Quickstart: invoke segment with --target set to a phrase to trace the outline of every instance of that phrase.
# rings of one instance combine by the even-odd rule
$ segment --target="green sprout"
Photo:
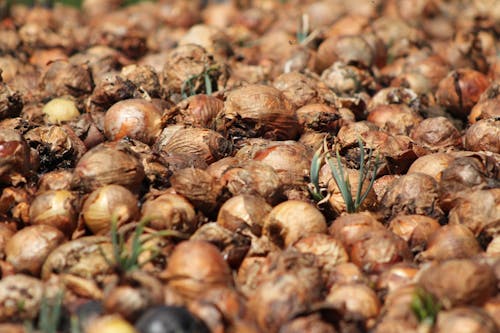
[[[192,96],[196,94],[198,88],[196,84],[199,79],[202,78],[204,79],[205,93],[210,96],[213,92],[213,88],[210,75],[214,72],[218,70],[218,66],[214,65],[204,69],[201,73],[192,75],[182,83],[181,88],[181,93],[182,99]]]
[[[45,295],[42,296],[40,307],[40,311],[38,316],[38,320],[36,324],[37,332],[46,333],[57,333],[62,317],[62,308],[63,298],[64,294],[63,291],[59,291],[52,300]],[[28,332],[34,332],[33,322],[27,321],[24,324],[25,330]]]
[[[146,218],[139,221],[132,236],[130,251],[126,245],[126,238],[124,233],[118,231],[118,223],[116,216],[112,218],[111,225],[111,239],[114,261],[110,260],[104,253],[101,247],[100,251],[109,266],[114,266],[118,272],[125,273],[140,269],[143,265],[152,260],[160,253],[156,248],[149,248],[144,245],[153,238],[171,236],[183,239],[189,238],[186,234],[173,230],[164,230],[155,232],[145,237],[143,237],[146,227],[150,220]],[[152,251],[152,254],[149,260],[145,262],[140,262],[139,259],[140,255],[146,251]]]
[[[319,183],[319,172],[324,158],[329,167],[333,178],[339,189],[346,206],[346,211],[349,213],[357,212],[368,195],[372,188],[379,168],[379,156],[377,155],[374,163],[372,158],[373,154],[373,150],[369,149],[367,158],[364,145],[360,138],[358,138],[358,145],[360,149],[358,185],[355,197],[353,198],[349,179],[345,172],[338,148],[335,151],[335,157],[333,157],[326,147],[326,143],[316,151],[313,157],[310,170],[310,175],[311,183],[309,187],[311,195],[313,199],[320,202],[326,198],[322,195]],[[363,185],[370,173],[370,169],[372,169],[367,188],[363,191]]]
[[[411,304],[411,308],[420,323],[434,324],[436,320],[438,314],[440,310],[440,305],[437,300],[432,294],[421,288],[417,288],[414,293],[412,299]]]
[[[309,17],[306,13],[301,16],[301,19],[299,24],[299,28],[297,29],[296,38],[298,43],[301,44],[306,40],[309,34]]]

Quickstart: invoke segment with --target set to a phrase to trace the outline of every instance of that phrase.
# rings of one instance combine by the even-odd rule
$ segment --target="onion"
[[[159,150],[172,154],[181,153],[199,157],[207,162],[208,165],[230,154],[232,150],[232,145],[230,141],[226,139],[220,134],[212,130],[203,128],[185,128],[183,129],[179,129],[172,134],[171,136],[164,139],[160,139],[157,143]]]
[[[30,151],[27,143],[19,133],[12,129],[8,129],[0,128],[0,183],[5,184],[11,184],[15,185],[26,180],[24,177],[28,172],[30,165]]]
[[[260,136],[271,139],[293,139],[297,137],[299,128],[297,119],[292,105],[288,99],[277,89],[269,86],[259,85],[247,85],[247,86],[233,90],[228,95],[225,102],[223,111],[219,115],[217,121],[217,130],[230,136],[255,137]]]
[[[112,184],[103,186],[91,192],[84,202],[81,213],[83,222],[91,230],[93,234],[107,234],[110,230],[113,219],[116,219],[117,227],[133,220],[139,216],[138,200],[130,190],[122,186]]]
[[[489,82],[485,75],[477,71],[470,69],[459,69],[449,73],[447,77],[440,82],[436,94],[437,102],[456,116],[465,119],[467,118],[473,106],[476,104],[484,90],[489,86]]]
[[[49,253],[62,243],[65,239],[64,233],[53,227],[48,225],[36,225],[24,228],[13,235],[6,244],[5,248],[6,260],[12,264],[17,273],[27,273],[35,276],[39,276],[42,265]]]
[[[169,285],[187,299],[192,299],[197,297],[208,289],[218,286],[231,286],[232,279],[229,268],[218,249],[213,245],[204,241],[184,241],[176,246],[173,252],[169,258],[167,269],[162,273],[162,277],[166,279]],[[188,265],[184,264],[187,262],[191,263]]]
[[[451,259],[470,258],[482,252],[482,249],[472,233],[467,227],[460,225],[445,225],[433,233],[430,237],[427,245],[427,249],[419,254],[416,258],[418,261],[441,260]]]
[[[44,105],[42,111],[47,118],[48,122],[51,123],[60,124],[60,123],[72,120],[78,117],[80,114],[75,104],[71,99],[61,98],[54,98]]]
[[[464,138],[464,145],[466,149],[473,151],[489,151],[495,153],[500,153],[500,118],[490,118],[488,119],[479,120],[467,129]]]
[[[327,227],[325,219],[319,210],[310,204],[302,201],[292,200],[288,200],[274,207],[264,220],[263,234],[269,237],[274,243],[283,248],[289,246],[299,239],[312,233],[326,233]]]
[[[402,238],[406,241],[413,252],[417,252],[423,250],[427,244],[429,238],[431,234],[440,228],[440,226],[437,220],[423,215],[398,215],[389,222],[389,230]]]
[[[189,233],[193,232],[196,228],[197,222],[195,211],[192,205],[183,197],[179,195],[170,193],[166,193],[157,197],[145,201],[142,206],[141,211],[142,219],[150,219],[148,226],[157,230],[171,229]]]
[[[453,332],[460,333],[495,333],[498,329],[493,319],[487,313],[480,309],[472,307],[460,307],[446,311],[439,312],[434,332],[439,333]]]
[[[364,284],[343,284],[341,285],[335,286],[328,292],[325,301],[341,311],[344,315],[355,314],[360,316],[366,320],[375,318],[379,314],[381,306],[379,299],[373,290]]]
[[[78,162],[75,168],[73,178],[73,187],[80,188],[89,192],[107,184],[115,184],[124,186],[133,191],[139,191],[141,183],[145,175],[143,167],[138,159],[137,155],[124,145],[119,143],[115,144],[104,143],[93,148],[86,153]]]
[[[417,275],[418,282],[423,288],[437,297],[441,305],[446,309],[462,305],[471,304],[481,304],[486,300],[496,293],[496,278],[491,267],[486,264],[477,262],[469,259],[454,259],[441,262],[436,261],[423,267]]]
[[[217,218],[217,223],[223,227],[234,232],[243,232],[247,229],[256,236],[261,236],[264,217],[273,209],[262,197],[253,195],[243,194],[241,195],[236,195],[225,202],[220,208]]]
[[[161,110],[152,102],[140,99],[129,99],[120,101],[109,108],[106,113],[104,119],[104,131],[109,140],[119,140],[125,137],[129,137],[140,141],[149,144],[153,143],[160,133],[162,127],[161,118]]]
[[[31,204],[29,212],[31,224],[49,225],[58,229],[69,237],[76,228],[79,208],[78,195],[67,190],[49,190],[37,195]]]

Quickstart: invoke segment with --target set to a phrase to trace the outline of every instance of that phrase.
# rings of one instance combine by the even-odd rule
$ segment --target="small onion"
[[[138,201],[133,193],[123,186],[111,184],[103,186],[95,190],[86,198],[81,211],[83,221],[88,228],[95,234],[105,234],[111,230],[111,222],[115,219],[118,226],[134,220],[139,214]]]
[[[12,263],[17,273],[27,273],[35,276],[39,275],[42,265],[49,253],[64,241],[65,237],[63,233],[54,227],[47,225],[37,225],[24,228],[17,232],[7,243],[5,248],[6,258],[8,262]]]
[[[117,144],[103,143],[89,150],[78,162],[75,168],[73,176],[73,187],[79,188],[89,192],[107,184],[116,184],[124,186],[133,191],[139,191],[141,183],[145,176],[144,169],[139,160],[137,155],[124,145]]]
[[[46,116],[49,123],[57,124],[77,118],[80,114],[76,106],[75,102],[69,99],[63,98],[54,98],[44,105],[42,112]]]
[[[491,333],[498,332],[498,328],[493,319],[486,312],[481,309],[473,307],[460,307],[447,311],[441,311],[438,315],[436,324],[433,332],[438,333],[446,333],[450,332],[459,333]]]
[[[142,204],[141,214],[143,219],[150,219],[148,226],[157,230],[172,229],[180,231],[190,233],[194,231],[197,223],[196,214],[194,208],[187,199],[180,195],[169,193],[165,193],[153,199],[147,200]]]
[[[44,290],[44,284],[38,279],[22,274],[17,274],[4,277],[0,280],[0,321],[2,322],[27,319],[34,319],[39,311]],[[18,305],[23,304],[23,306]]]
[[[167,269],[163,272],[162,277],[166,279],[169,285],[187,299],[194,299],[207,290],[216,286],[231,286],[232,280],[230,269],[216,246],[204,241],[194,241],[185,241],[177,245],[169,258]],[[189,261],[189,265],[185,264]]]
[[[389,222],[389,230],[404,239],[408,244],[411,250],[414,252],[423,250],[426,246],[430,236],[437,230],[440,228],[439,222],[437,220],[427,216],[419,215],[398,215]]]
[[[466,149],[473,151],[489,151],[495,153],[500,153],[500,118],[489,118],[480,120],[475,123],[467,129],[464,138],[464,145]]]
[[[246,229],[248,229],[256,236],[260,236],[262,232],[262,228],[265,216],[273,209],[262,197],[253,195],[244,194],[235,196],[226,201],[221,207],[218,213],[217,219],[217,223],[223,227],[234,232],[242,232]]]
[[[96,318],[89,323],[85,331],[87,333],[138,333],[133,326],[120,316],[115,314],[116,315],[107,315],[100,317]]]
[[[125,137],[136,139],[147,144],[151,144],[159,135],[162,127],[161,116],[161,110],[153,103],[149,101],[141,99],[128,99],[117,102],[107,110],[104,119],[104,131],[109,140],[119,140]]]
[[[447,309],[457,306],[464,305],[481,304],[496,293],[497,281],[492,268],[486,264],[474,261],[470,259],[453,259],[440,262],[435,261],[422,267],[417,276],[418,283],[427,291],[436,296],[443,307]]]
[[[269,237],[274,243],[283,248],[289,246],[299,239],[309,234],[316,233],[326,233],[327,227],[325,219],[321,212],[312,205],[306,202],[295,200],[288,200],[274,207],[264,220],[263,234]]]
[[[31,225],[45,224],[56,228],[60,230],[69,237],[77,227],[78,207],[78,196],[73,192],[65,190],[49,190],[37,195],[31,204],[29,212]]]
[[[467,118],[472,107],[476,104],[484,90],[489,87],[489,82],[486,76],[480,72],[469,69],[459,69],[449,73],[439,84],[436,96],[438,103],[444,107],[456,116],[465,119]]]
[[[328,293],[325,300],[328,303],[339,309],[346,314],[355,314],[359,315],[364,319],[374,319],[379,314],[381,306],[379,299],[373,290],[364,284],[344,284],[342,285],[334,286]]]
[[[453,225],[449,224],[440,228],[433,233],[428,240],[427,249],[419,254],[416,259],[420,261],[453,259],[466,258],[472,257],[482,252],[482,250],[473,233],[465,226],[458,224]]]
[[[230,136],[256,137],[261,136],[265,138],[282,140],[287,139],[294,139],[298,136],[299,125],[291,102],[286,98],[282,92],[273,87],[261,85],[247,85],[247,86],[233,90],[228,95],[225,102],[223,111],[219,115],[217,121],[217,130]]]
[[[455,158],[455,157],[450,154],[446,153],[434,153],[421,156],[413,162],[407,172],[407,174],[417,173],[421,173],[426,174],[433,177],[436,181],[440,181],[442,172],[448,167]]]

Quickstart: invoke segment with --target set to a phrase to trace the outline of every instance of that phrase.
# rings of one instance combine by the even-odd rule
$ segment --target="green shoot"
[[[310,169],[310,178],[311,182],[309,188],[309,190],[314,200],[319,202],[324,199],[324,196],[322,195],[319,183],[319,173],[323,160],[323,148],[321,147],[314,153]]]
[[[310,176],[311,180],[310,189],[311,194],[314,200],[319,201],[324,200],[319,184],[319,171],[324,158],[330,169],[332,176],[338,187],[346,206],[346,211],[349,213],[357,212],[372,189],[379,166],[379,157],[377,156],[374,163],[372,164],[373,151],[370,149],[367,157],[365,157],[365,148],[362,140],[358,138],[358,145],[360,149],[358,184],[355,198],[353,198],[351,184],[343,166],[338,148],[335,151],[335,157],[325,148],[321,148],[317,150],[313,157],[310,170]],[[372,169],[368,185],[363,192],[363,186],[371,170]]]
[[[188,236],[183,233],[172,230],[164,230],[155,232],[147,237],[143,237],[146,226],[149,223],[150,219],[142,219],[137,225],[132,236],[130,250],[127,249],[125,235],[118,231],[117,218],[113,217],[111,224],[111,240],[113,252],[113,257],[114,261],[109,260],[101,249],[101,254],[109,265],[115,267],[118,272],[125,273],[139,269],[147,262],[140,262],[139,258],[142,253],[146,251],[150,251],[154,252],[150,259],[151,261],[158,253],[153,249],[146,247],[145,244],[150,240],[157,237],[165,237],[172,236],[185,239]]]
[[[181,93],[182,99],[192,96],[198,93],[199,85],[199,80],[203,79],[205,89],[205,93],[210,96],[213,92],[213,88],[211,80],[210,74],[218,70],[218,66],[211,66],[204,69],[201,73],[192,75],[182,83],[181,88]]]
[[[297,29],[296,37],[299,44],[301,44],[305,41],[309,34],[309,17],[306,13],[301,16],[300,24],[299,25],[299,29]]]
[[[62,313],[63,291],[59,291],[56,295],[54,299],[50,299],[44,294],[41,300],[40,311],[38,317],[37,328],[37,332],[46,333],[58,333],[58,326],[60,325]],[[28,321],[24,322],[24,327],[27,332],[33,332],[34,328],[32,322]]]
[[[427,323],[434,324],[440,309],[440,305],[434,296],[421,288],[417,288],[414,293],[411,303],[411,308],[420,323]]]

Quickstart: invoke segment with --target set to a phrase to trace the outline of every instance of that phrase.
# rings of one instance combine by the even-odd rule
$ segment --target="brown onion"
[[[480,120],[475,123],[467,129],[464,138],[464,145],[466,149],[473,151],[489,151],[495,153],[500,153],[500,118],[489,118]]]
[[[115,184],[124,186],[133,191],[139,191],[141,183],[145,176],[143,167],[138,159],[137,155],[124,145],[104,143],[93,148],[86,153],[78,162],[75,168],[73,178],[73,186],[89,192],[107,184]]]
[[[89,194],[84,203],[81,212],[82,219],[85,224],[95,235],[100,234],[105,234],[109,232],[113,221],[119,226],[132,221],[138,217],[139,213],[138,202],[136,197],[131,191],[124,187],[119,185],[112,184],[100,187]]]
[[[11,184],[15,185],[26,180],[24,177],[28,172],[30,165],[30,151],[26,141],[23,138],[18,132],[12,129],[1,128],[0,131],[0,183],[7,184]]]
[[[296,139],[299,128],[298,122],[291,102],[286,98],[282,92],[275,88],[269,86],[259,85],[247,85],[247,86],[233,90],[228,95],[225,102],[223,111],[219,115],[217,121],[217,130],[230,136],[256,137],[260,136],[271,139]]]
[[[0,321],[4,322],[8,321],[28,319],[34,319],[39,311],[44,290],[44,284],[38,279],[21,274],[17,274],[2,278],[0,281]],[[19,304],[23,304],[23,306],[19,306]]]
[[[157,197],[145,201],[142,206],[141,211],[142,219],[149,219],[148,227],[158,230],[171,229],[189,233],[193,232],[195,230],[197,221],[195,211],[193,207],[186,198],[176,194],[166,193]]]
[[[439,222],[437,220],[427,216],[419,215],[398,215],[390,221],[388,227],[390,231],[402,238],[407,242],[412,252],[418,252],[423,250],[426,246],[430,236],[440,228]]]
[[[295,200],[288,200],[274,207],[264,220],[263,234],[268,236],[274,243],[283,248],[289,246],[299,239],[311,233],[326,233],[327,227],[325,219],[321,212],[312,205],[306,202]]]
[[[24,228],[16,233],[7,243],[5,247],[6,260],[12,264],[17,273],[26,273],[34,276],[38,276],[44,261],[51,251],[61,244],[65,239],[64,233],[53,227],[48,225],[36,225]]]
[[[203,128],[185,128],[183,129],[179,129],[170,136],[164,140],[160,139],[157,143],[159,150],[167,153],[174,154],[178,153],[194,155],[206,161],[208,165],[230,154],[232,150],[232,144],[220,134],[212,130]]]
[[[392,217],[402,213],[407,214],[412,214],[425,215],[436,218],[441,218],[443,213],[437,206],[438,192],[438,185],[435,179],[428,175],[421,173],[413,173],[402,176],[394,181],[390,189],[385,194],[382,200],[383,211],[386,217]]]
[[[168,260],[168,265],[162,276],[167,280],[169,285],[187,299],[193,299],[212,287],[221,286],[230,286],[232,282],[229,266],[227,265],[218,249],[213,245],[204,241],[196,241],[185,241],[177,245]],[[189,261],[189,265],[185,264]]]
[[[393,265],[394,263],[402,261],[407,261],[411,260],[412,256],[407,244],[402,238],[385,229],[377,229],[368,230],[355,241],[352,246],[349,253],[352,262],[365,271],[369,273],[378,273]]]
[[[424,289],[437,297],[441,305],[446,309],[462,305],[482,304],[486,300],[496,293],[496,278],[491,267],[486,264],[477,262],[469,259],[454,259],[441,262],[434,262],[423,266],[418,274],[418,282]]]
[[[407,172],[407,174],[420,173],[426,174],[434,178],[436,181],[440,181],[442,172],[450,165],[455,158],[453,155],[446,153],[432,153],[420,157],[413,162]]]
[[[465,119],[467,118],[472,107],[476,104],[484,90],[488,89],[489,82],[486,76],[480,72],[469,69],[459,69],[449,73],[447,77],[442,80],[439,84],[436,96],[438,103],[444,107],[453,114],[458,117]]]
[[[493,333],[498,331],[498,327],[496,325],[494,320],[484,311],[478,308],[472,307],[460,307],[445,311],[439,312],[434,332],[439,333],[455,332],[458,333]]]
[[[325,300],[328,303],[339,309],[345,315],[349,313],[359,315],[364,319],[374,319],[379,314],[381,306],[379,299],[373,290],[364,284],[341,284],[343,285],[334,286],[328,293]]]
[[[76,228],[77,223],[79,203],[78,200],[78,195],[67,190],[48,190],[36,196],[31,205],[29,211],[31,224],[36,225],[40,224],[54,227],[60,230],[69,237]]]
[[[373,123],[382,129],[393,135],[401,134],[408,135],[412,129],[418,125],[422,120],[421,116],[412,110],[407,106],[403,104],[397,105],[393,104],[387,105],[380,105],[370,109],[367,120]]]
[[[161,116],[161,110],[152,102],[141,99],[128,99],[117,102],[107,110],[104,119],[104,131],[108,139],[113,140],[119,140],[125,137],[129,137],[148,144],[152,144],[160,133],[162,127]]]
[[[220,207],[217,218],[217,223],[223,227],[234,232],[243,232],[247,229],[256,236],[260,236],[262,232],[262,228],[265,216],[273,209],[262,197],[248,194],[243,194],[241,195],[237,195],[229,199]]]
[[[439,260],[469,258],[479,254],[482,250],[479,244],[471,231],[466,227],[462,225],[445,225],[433,233],[429,238],[426,250],[417,255],[416,259],[420,261]]]

